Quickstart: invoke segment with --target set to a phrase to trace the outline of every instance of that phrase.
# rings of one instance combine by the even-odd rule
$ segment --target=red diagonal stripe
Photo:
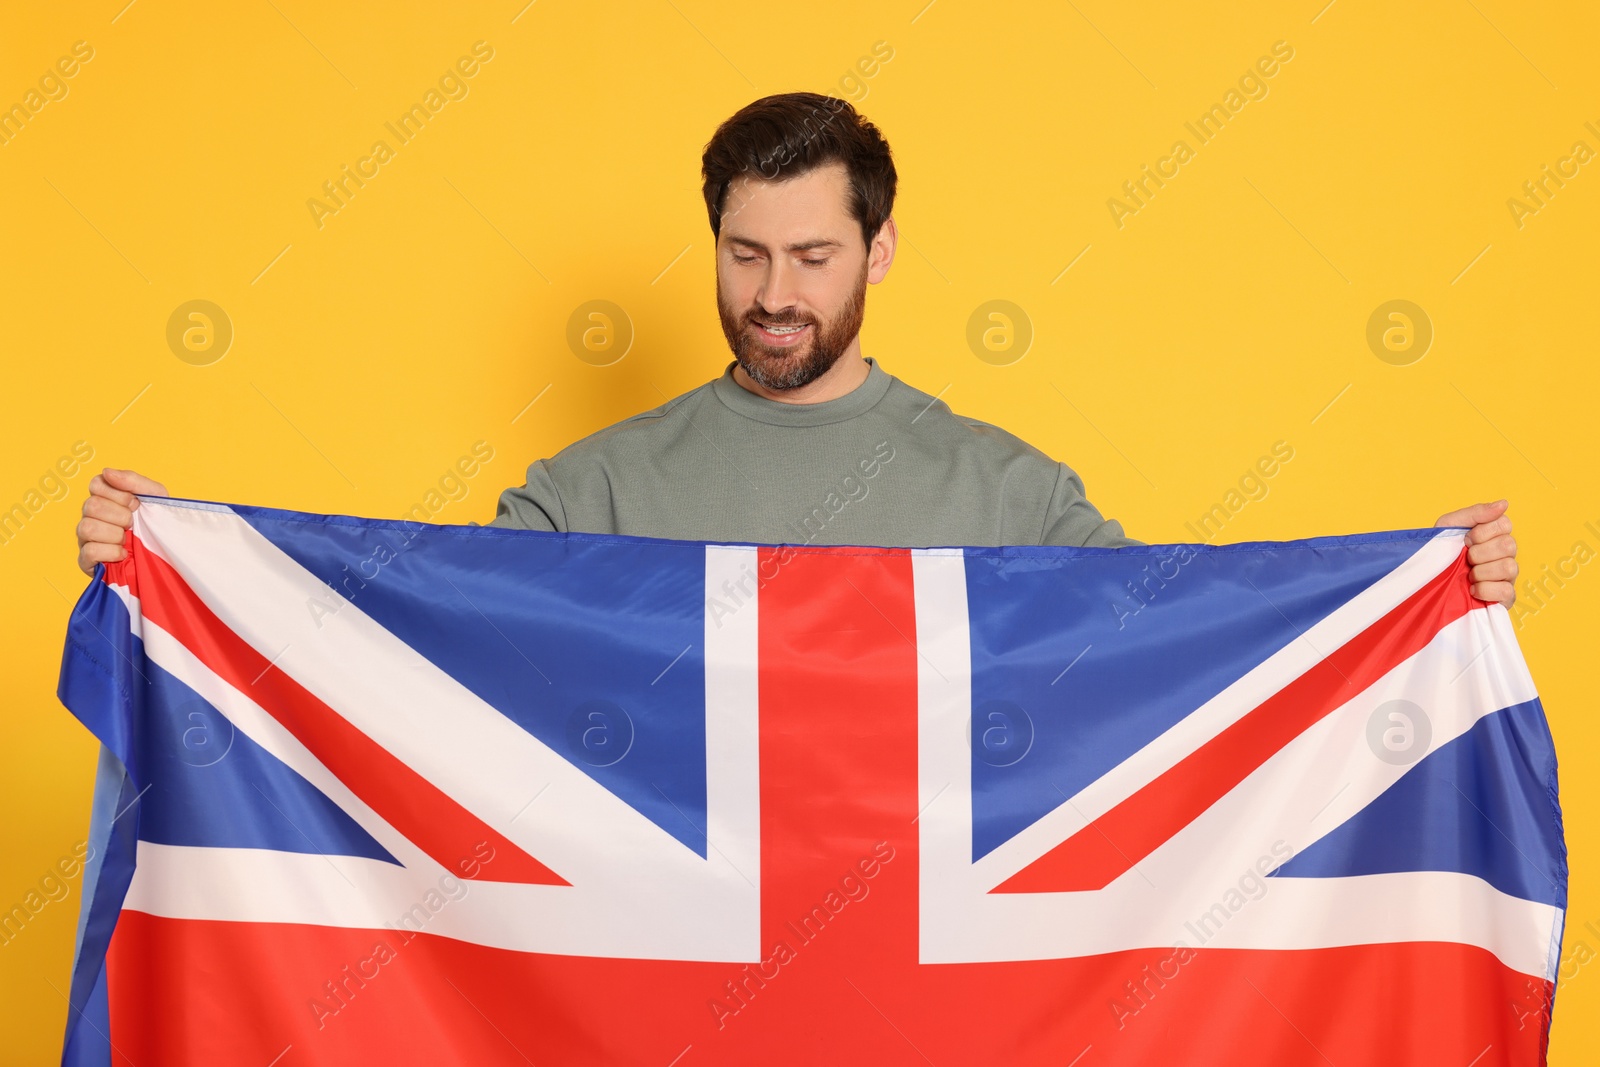
[[[126,585],[139,600],[143,617],[171,633],[210,670],[266,710],[363,801],[432,858],[460,877],[487,881],[563,885],[568,882],[485,823],[377,743],[276,666],[222,622],[165,560],[143,546],[130,530],[125,560],[106,565],[105,582]]]
[[[1456,561],[1394,609],[1155,779],[991,891],[1024,893],[1097,890],[1106,887],[1206,810],[1285,745],[1427,645],[1442,627],[1487,603],[1471,597],[1465,547]]]

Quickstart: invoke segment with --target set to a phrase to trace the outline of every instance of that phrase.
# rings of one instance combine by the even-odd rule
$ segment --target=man
[[[704,150],[703,190],[715,241],[719,316],[734,358],[718,379],[586,437],[529,467],[525,485],[502,493],[493,526],[638,535],[697,540],[904,546],[1035,544],[1114,547],[1140,544],[1087,500],[1081,479],[1069,468],[996,426],[954,414],[946,404],[889,374],[859,350],[867,284],[883,281],[894,259],[898,234],[891,214],[897,178],[889,147],[877,129],[841,99],[797,92],[756,100],[722,124]],[[109,469],[93,479],[78,530],[80,568],[120,559],[137,493],[165,495],[165,487],[133,472]],[[1475,597],[1511,606],[1517,567],[1506,500],[1445,513],[1435,525],[1468,526],[1470,578]]]

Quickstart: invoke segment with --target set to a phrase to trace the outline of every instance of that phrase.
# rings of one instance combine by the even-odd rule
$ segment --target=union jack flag
[[[1552,738],[1505,609],[1471,597],[1461,527],[1214,546],[842,548],[695,542],[375,520],[143,497],[123,561],[98,569],[70,621],[59,695],[103,746],[63,1062],[71,1065],[436,1063],[573,1064],[1202,1064],[1532,1064],[1543,1063],[1565,912],[1567,877]]]

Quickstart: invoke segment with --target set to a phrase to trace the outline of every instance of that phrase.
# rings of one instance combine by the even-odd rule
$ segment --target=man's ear
[[[897,245],[897,230],[892,216],[881,226],[869,249],[867,281],[872,284],[877,284],[885,277],[893,261]]]

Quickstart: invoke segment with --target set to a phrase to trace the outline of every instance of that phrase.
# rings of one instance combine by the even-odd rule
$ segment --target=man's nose
[[[794,268],[788,264],[780,261],[770,265],[757,296],[757,303],[765,313],[775,316],[796,305],[798,293]]]

